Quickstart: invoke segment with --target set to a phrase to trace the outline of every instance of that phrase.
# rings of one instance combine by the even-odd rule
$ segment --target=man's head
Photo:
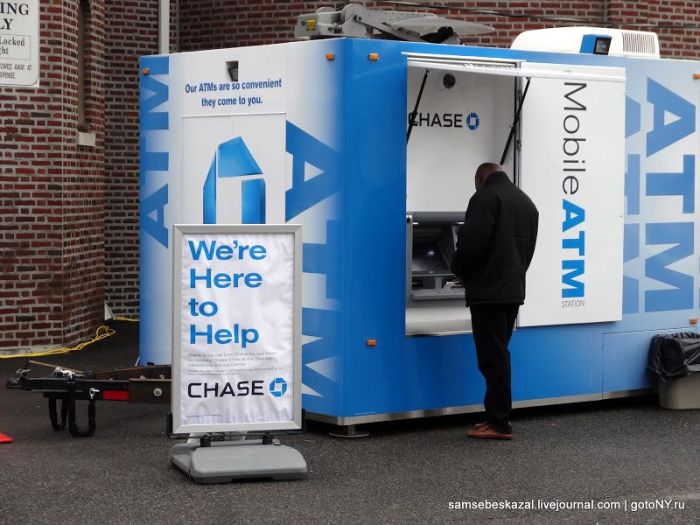
[[[496,172],[503,171],[503,168],[499,164],[491,163],[482,163],[477,169],[475,175],[475,185],[477,190],[481,189],[484,185],[489,177]]]

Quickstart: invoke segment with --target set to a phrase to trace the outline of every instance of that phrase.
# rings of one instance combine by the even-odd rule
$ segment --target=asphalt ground
[[[490,524],[593,523],[700,523],[700,411],[662,410],[653,396],[621,400],[520,410],[514,413],[515,438],[510,443],[466,439],[463,432],[480,419],[478,414],[368,425],[370,438],[349,440],[329,437],[330,426],[311,423],[303,434],[280,437],[283,443],[297,448],[305,457],[310,471],[301,481],[252,481],[215,485],[197,485],[168,463],[168,450],[179,441],[167,438],[165,424],[167,406],[102,401],[97,403],[97,430],[93,438],[74,438],[66,431],[54,432],[50,425],[46,400],[38,393],[4,389],[5,380],[25,362],[20,359],[0,360],[0,432],[15,438],[11,444],[0,444],[0,524],[98,524],[361,523],[486,523]],[[74,354],[41,359],[67,367],[90,369],[133,366],[138,352],[138,324],[114,323],[118,334]],[[85,425],[86,408],[78,404],[78,423]],[[607,508],[585,509],[590,504]]]

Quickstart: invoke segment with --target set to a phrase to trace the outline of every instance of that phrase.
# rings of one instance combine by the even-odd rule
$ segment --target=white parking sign
[[[0,85],[24,87],[33,87],[39,85],[39,0],[23,0],[19,2],[0,2]]]

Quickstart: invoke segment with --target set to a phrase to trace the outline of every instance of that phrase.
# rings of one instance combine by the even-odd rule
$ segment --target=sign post
[[[306,471],[306,463],[299,452],[272,439],[271,432],[301,429],[301,227],[294,225],[175,225],[173,242],[173,385],[172,407],[174,432],[200,434],[199,442],[177,445],[171,451],[171,462],[200,483],[214,483],[254,477],[290,478],[301,477]],[[265,438],[217,442],[209,433],[265,433]]]

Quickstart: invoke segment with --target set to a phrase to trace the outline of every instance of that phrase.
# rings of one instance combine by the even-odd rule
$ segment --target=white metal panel
[[[576,66],[561,64],[531,63],[518,60],[487,59],[476,57],[406,53],[408,67],[422,68],[426,69],[492,75],[534,78],[576,79],[624,82],[625,78],[623,69],[619,68]]]
[[[571,79],[533,78],[524,105],[521,126],[521,186],[537,205],[540,215],[537,248],[527,278],[527,297],[519,318],[519,326],[556,325],[620,320],[622,313],[622,291],[624,204],[624,113],[625,103],[624,82],[595,79],[599,77],[624,78],[624,71],[616,68],[597,68],[581,66],[566,66],[571,72]],[[562,66],[541,64],[537,68],[557,70]]]
[[[431,71],[427,78],[415,121],[407,147],[407,210],[414,212],[463,212],[474,190],[474,173],[479,164],[490,161],[498,162],[505,145],[514,117],[515,79],[501,76],[475,75],[465,72],[455,74],[454,86],[447,89],[443,83],[445,72]],[[407,73],[408,94],[407,124],[414,109],[423,77],[423,71],[410,67]]]

